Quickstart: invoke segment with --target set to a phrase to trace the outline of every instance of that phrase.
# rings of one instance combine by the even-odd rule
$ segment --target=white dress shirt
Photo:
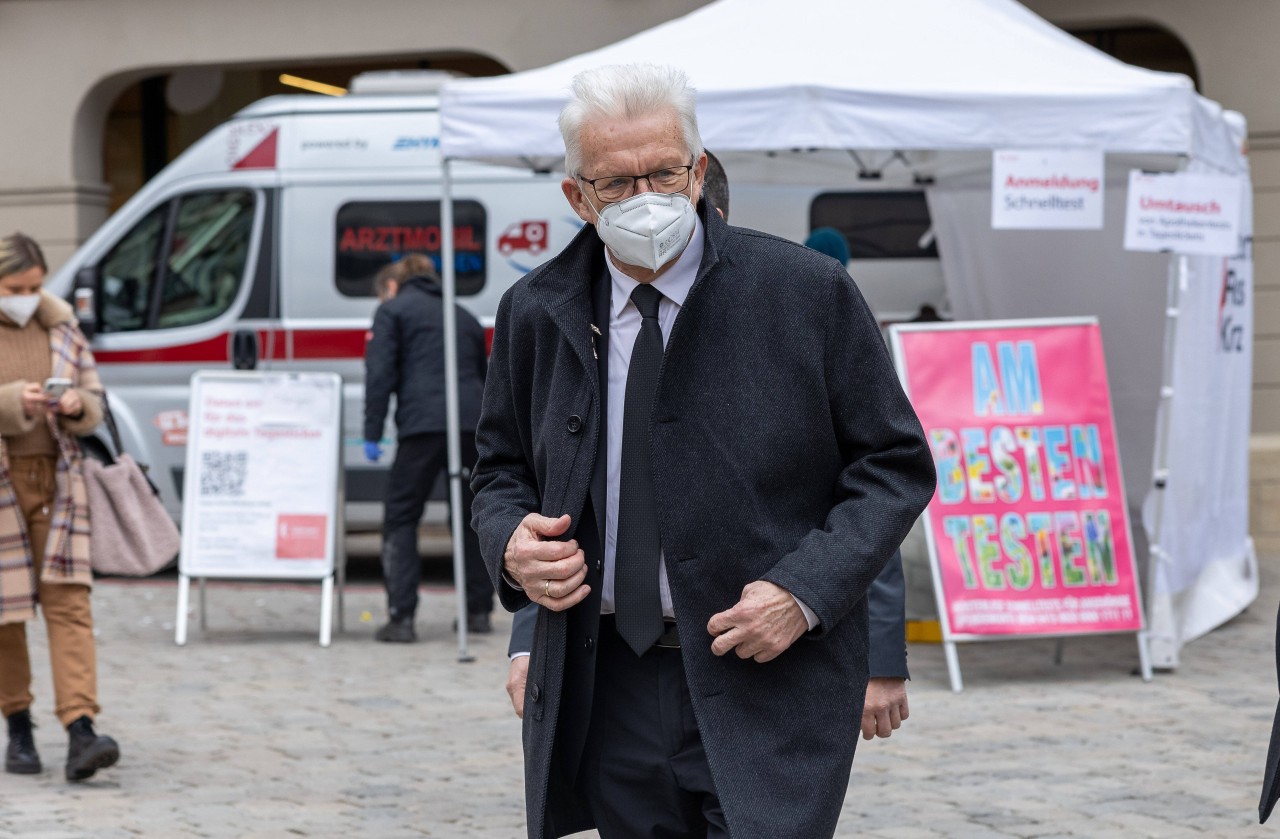
[[[619,270],[606,248],[606,260],[612,283],[609,312],[606,480],[606,505],[601,614],[612,614],[615,610],[614,587],[621,457],[626,381],[632,351],[642,320],[641,314],[630,296],[639,283]],[[665,348],[677,317],[696,278],[704,250],[704,228],[699,218],[690,242],[673,266],[650,285],[661,293],[658,316]],[[662,610],[665,617],[675,618],[665,562],[659,562],[659,581]],[[819,624],[816,615],[797,599],[811,630]]]

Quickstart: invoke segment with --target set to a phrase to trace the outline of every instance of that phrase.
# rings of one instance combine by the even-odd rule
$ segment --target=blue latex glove
[[[382,450],[377,441],[364,441],[364,452],[367,459],[371,462],[377,463],[382,455]]]

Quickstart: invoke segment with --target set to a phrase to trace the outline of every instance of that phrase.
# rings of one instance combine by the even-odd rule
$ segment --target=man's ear
[[[695,162],[693,172],[693,188],[691,192],[691,197],[695,206],[701,197],[704,184],[705,175],[708,165],[708,159],[705,149]]]
[[[595,214],[575,178],[567,177],[562,180],[562,190],[566,198],[575,212],[581,220],[588,224],[594,224],[596,220]]]
[[[727,221],[724,212],[721,208],[717,207],[715,209],[722,219]]]

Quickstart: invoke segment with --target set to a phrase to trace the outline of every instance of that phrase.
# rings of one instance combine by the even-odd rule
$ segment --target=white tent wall
[[[1145,506],[1144,518],[1153,546],[1154,586],[1149,589],[1150,649],[1154,667],[1176,667],[1181,646],[1230,619],[1256,599],[1259,586],[1256,556],[1248,532],[1248,469],[1253,329],[1252,189],[1246,171],[1242,188],[1242,250],[1237,257],[1175,257],[1172,280],[1176,285],[1176,337],[1172,353],[1171,399],[1167,408],[1167,447],[1157,442],[1157,451],[1164,448],[1167,473],[1163,491],[1154,489]],[[1193,161],[1188,171],[1203,172],[1209,168]]]
[[[1245,394],[1241,432],[1214,436],[1212,446],[1185,439],[1196,432],[1196,402],[1173,400],[1170,416],[1170,503],[1166,519],[1188,530],[1176,535],[1159,528],[1174,567],[1202,569],[1193,587],[1178,589],[1184,575],[1170,575],[1162,585],[1168,609],[1152,618],[1174,654],[1156,663],[1172,666],[1180,642],[1228,618],[1252,598],[1246,583],[1219,604],[1203,593],[1215,568],[1239,578],[1238,558],[1247,554],[1246,507],[1218,510],[1247,491],[1249,354],[1232,359],[1230,374],[1201,359],[1203,370],[1193,368],[1195,345],[1180,338],[1163,354],[1168,256],[1126,253],[1121,246],[1126,176],[1120,155],[1162,155],[1165,169],[1181,158],[1220,172],[1246,171],[1239,154],[1241,131],[1217,104],[1196,95],[1189,78],[1127,66],[1077,41],[1011,0],[792,0],[788,15],[778,16],[772,0],[716,0],[690,14],[600,49],[511,76],[452,81],[441,92],[441,149],[447,161],[482,160],[535,169],[560,166],[564,149],[555,124],[574,74],[591,67],[640,61],[674,63],[685,69],[698,92],[699,119],[705,144],[717,152],[760,153],[759,169],[805,167],[804,183],[822,183],[822,157],[832,160],[829,172],[837,183],[854,178],[845,149],[903,150],[922,167],[933,166],[929,156],[982,159],[998,148],[1094,148],[1108,152],[1107,227],[1099,234],[994,231],[990,227],[990,176],[969,161],[965,176],[938,170],[930,199],[955,315],[986,318],[1096,314],[1102,321],[1128,499],[1133,507],[1151,485],[1153,444],[1164,358],[1171,358],[1182,391],[1218,387],[1239,377]],[[1214,319],[1212,266],[1187,259],[1188,278],[1202,294],[1187,294],[1186,320]],[[1195,496],[1205,458],[1214,459],[1222,501]],[[1223,392],[1210,411],[1237,410],[1237,394]],[[445,257],[445,295],[452,294],[453,264]],[[809,157],[785,153],[797,149],[825,149]]]
[[[1224,310],[1223,257],[1181,258],[1122,249],[1129,169],[1171,169],[1176,161],[1110,156],[1106,165],[1105,228],[1099,231],[994,230],[991,226],[991,170],[941,176],[927,193],[954,319],[960,320],[1097,315],[1102,329],[1126,494],[1134,530],[1147,526],[1135,544],[1156,546],[1156,558],[1137,557],[1145,576],[1155,569],[1154,585],[1147,584],[1149,633],[1154,667],[1177,667],[1180,646],[1240,613],[1257,595],[1256,563],[1247,531],[1249,398],[1252,307],[1251,272],[1237,266],[1240,284],[1229,317],[1246,328],[1237,352],[1221,352],[1220,325]],[[1152,486],[1165,358],[1166,311],[1171,270],[1180,286],[1171,362],[1173,391],[1169,412],[1165,505],[1157,534]]]

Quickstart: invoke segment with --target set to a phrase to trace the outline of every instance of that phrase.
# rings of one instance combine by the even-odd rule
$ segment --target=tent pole
[[[1157,592],[1156,581],[1160,564],[1167,560],[1167,555],[1160,542],[1166,505],[1166,488],[1169,474],[1168,457],[1172,403],[1174,392],[1173,374],[1181,291],[1187,280],[1188,263],[1185,255],[1176,255],[1171,260],[1168,281],[1163,366],[1153,471],[1153,493],[1152,538],[1150,543],[1147,576],[1145,583],[1147,610],[1147,629],[1139,635],[1140,659],[1143,666],[1143,678],[1149,681],[1151,677],[1150,643],[1152,639],[1152,623],[1157,607],[1156,600]],[[1157,667],[1172,669],[1178,666],[1176,644],[1169,648],[1172,653],[1163,653]]]
[[[441,203],[441,266],[443,309],[444,359],[446,393],[447,451],[450,494],[450,517],[459,662],[471,662],[475,659],[468,653],[465,551],[460,445],[456,306],[456,272],[454,252],[454,225],[450,158],[444,158],[442,164],[443,173]]]

